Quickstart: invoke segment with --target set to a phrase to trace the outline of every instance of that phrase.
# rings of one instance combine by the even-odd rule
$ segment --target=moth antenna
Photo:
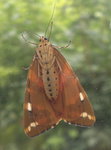
[[[48,24],[45,31],[45,38],[48,30],[48,31],[50,24],[52,24],[51,22],[52,22],[52,19],[53,19],[54,13],[55,11],[56,4],[54,0],[54,6],[53,6],[53,11],[52,11],[52,14],[49,20]],[[51,28],[53,28],[51,27]],[[52,26],[52,25],[51,25]],[[52,29],[51,30],[52,30]]]
[[[49,41],[51,36],[53,25],[53,20],[51,23],[51,26],[48,39]]]
[[[22,37],[26,42],[37,46],[37,44],[29,41],[25,38],[24,34],[22,32]]]
[[[30,66],[28,67],[22,67],[22,69],[26,71],[27,70],[29,70]]]

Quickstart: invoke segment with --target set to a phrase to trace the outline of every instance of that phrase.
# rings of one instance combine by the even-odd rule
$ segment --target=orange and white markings
[[[63,121],[67,123],[67,121],[65,120]]]
[[[36,123],[35,121],[36,126],[40,124],[36,121]]]
[[[28,129],[29,133],[31,131],[31,127],[29,125]]]
[[[79,93],[80,99],[82,102],[84,99],[83,94],[81,92]]]
[[[89,118],[87,119],[91,120],[95,121],[95,116],[90,115],[86,112],[82,112],[84,113],[81,113],[80,117],[85,118]]]
[[[97,121],[96,120],[95,116],[91,116],[91,120]]]
[[[32,127],[36,127],[36,123],[35,122],[31,122],[30,125]]]
[[[91,120],[92,120],[92,119],[91,115],[88,115],[88,119]]]
[[[82,117],[85,118],[88,116],[87,112],[83,112],[83,114],[82,112],[80,116]]]
[[[62,119],[61,117],[56,124],[57,126],[59,123]]]
[[[26,133],[30,132],[32,128],[37,127],[39,125],[38,122],[31,122],[30,124],[25,130]]]
[[[28,111],[32,111],[32,104],[31,103],[27,103],[27,109]]]

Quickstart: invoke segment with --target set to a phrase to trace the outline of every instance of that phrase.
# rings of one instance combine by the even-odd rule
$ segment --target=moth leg
[[[31,42],[26,39],[22,33],[22,37],[25,41],[25,42],[38,46],[38,44]]]
[[[22,67],[23,70],[29,70],[32,65],[31,65],[27,67]],[[33,60],[33,61],[38,58],[38,57],[34,55]]]
[[[28,67],[22,67],[22,69],[26,71],[27,70],[29,70],[30,66]]]
[[[69,41],[67,45],[59,47],[60,46],[53,46],[58,49],[66,48],[70,46],[71,41]]]

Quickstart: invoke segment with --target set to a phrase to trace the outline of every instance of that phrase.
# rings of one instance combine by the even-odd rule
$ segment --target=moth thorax
[[[43,69],[42,70],[42,75],[43,81],[45,92],[47,96],[50,100],[57,99],[57,98],[59,91],[59,76],[57,70],[54,66],[54,64],[49,70]]]
[[[54,60],[53,48],[52,47],[50,44],[51,43],[45,42],[41,42],[41,43],[38,48],[37,51],[36,51],[39,58],[39,62],[43,65],[42,67],[46,68],[50,68],[50,67]]]

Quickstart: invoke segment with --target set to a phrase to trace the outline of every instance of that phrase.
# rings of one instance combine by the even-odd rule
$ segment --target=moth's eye
[[[44,40],[49,40],[46,38],[44,38]]]
[[[41,42],[41,39],[38,41]]]

